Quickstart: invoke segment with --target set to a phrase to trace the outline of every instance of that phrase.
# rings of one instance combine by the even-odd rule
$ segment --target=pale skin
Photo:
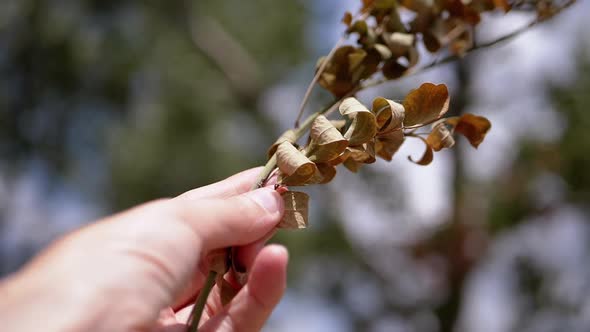
[[[249,272],[248,280],[231,303],[222,307],[216,287],[212,291],[198,331],[259,331],[283,295],[286,286],[287,252],[283,246],[265,244],[283,214],[283,204],[279,194],[270,187],[248,192],[261,169],[251,169],[214,184],[187,192],[175,198],[150,202],[99,221],[63,237],[42,252],[23,268],[0,282],[0,315],[1,329],[8,331],[155,331],[184,331],[193,302],[204,282],[207,269],[205,255],[212,250],[232,246],[240,246],[237,259]]]

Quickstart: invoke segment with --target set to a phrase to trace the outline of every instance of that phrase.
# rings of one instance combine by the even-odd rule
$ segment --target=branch
[[[508,34],[493,40],[479,44],[468,50],[467,55],[475,51],[492,47],[498,44],[509,41],[524,33],[539,24],[549,20],[554,17],[562,11],[574,4],[577,0],[570,0],[559,8],[551,15],[547,17],[538,17],[532,21]],[[424,72],[433,68],[461,59],[462,57],[458,55],[452,54],[445,57],[435,60],[430,63],[419,68],[407,70],[402,77],[394,79],[381,78],[372,81],[368,81],[357,90],[359,91],[377,86],[385,83],[394,80]]]

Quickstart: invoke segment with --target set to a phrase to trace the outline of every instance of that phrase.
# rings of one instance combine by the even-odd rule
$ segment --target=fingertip
[[[248,283],[250,291],[255,297],[269,306],[273,306],[279,301],[283,294],[286,287],[287,267],[289,255],[287,250],[283,245],[269,245],[262,249],[255,261],[249,277]]]
[[[278,221],[282,215],[284,210],[284,203],[282,198],[278,192],[271,188],[266,187],[264,188],[260,188],[249,192],[244,195],[251,199],[255,202],[275,218],[272,219]]]

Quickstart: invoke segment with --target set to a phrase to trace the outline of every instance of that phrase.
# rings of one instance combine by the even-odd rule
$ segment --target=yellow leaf
[[[483,141],[487,133],[491,128],[491,123],[487,118],[467,113],[460,117],[450,118],[445,122],[453,127],[453,131],[461,134],[465,136],[473,147],[477,148]]]
[[[440,118],[448,111],[450,99],[447,87],[443,84],[437,85],[430,83],[424,83],[417,89],[411,91],[406,97],[403,103],[405,113],[404,126],[406,127],[426,125]]]
[[[277,156],[277,163],[278,167],[281,172],[279,179],[280,184],[295,186],[305,185],[310,178],[316,173],[316,165],[306,157],[289,142],[283,142],[278,146],[276,154]]]
[[[288,191],[281,194],[284,201],[284,214],[282,219],[277,226],[277,228],[294,229],[303,229],[307,228],[308,222],[308,210],[309,196],[305,193],[292,191]]]
[[[297,139],[295,131],[293,129],[289,129],[283,133],[269,149],[267,153],[269,158],[276,153],[276,151],[279,145],[284,142],[288,142],[293,144],[295,143]]]
[[[377,131],[377,127],[375,115],[371,112],[355,98],[349,97],[342,101],[339,108],[341,114],[349,117],[353,120],[350,126],[344,135],[345,138],[349,140],[349,145],[354,146],[363,144],[371,140],[375,135]]]
[[[424,142],[425,144],[426,149],[422,157],[418,161],[414,161],[411,157],[412,156],[408,156],[408,159],[412,162],[424,166],[430,164],[433,160],[433,151],[431,147],[430,147],[425,139],[419,136],[413,136],[418,138]]]
[[[433,151],[439,151],[445,148],[449,148],[455,145],[455,141],[451,133],[445,124],[445,123],[441,122],[434,125],[432,130],[427,139],[427,144],[432,147]]]
[[[323,115],[320,115],[313,121],[310,132],[311,141],[309,147],[308,156],[311,161],[320,163],[329,161],[337,157],[345,150],[348,145],[348,141],[343,137],[339,130],[335,128],[333,124]]]

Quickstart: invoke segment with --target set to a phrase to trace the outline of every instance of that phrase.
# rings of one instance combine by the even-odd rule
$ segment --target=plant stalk
[[[217,272],[213,271],[209,271],[207,278],[203,287],[196,301],[192,311],[187,322],[188,326],[188,331],[192,332],[196,332],[203,312],[209,295],[212,289],[215,284],[215,280],[217,276]]]

